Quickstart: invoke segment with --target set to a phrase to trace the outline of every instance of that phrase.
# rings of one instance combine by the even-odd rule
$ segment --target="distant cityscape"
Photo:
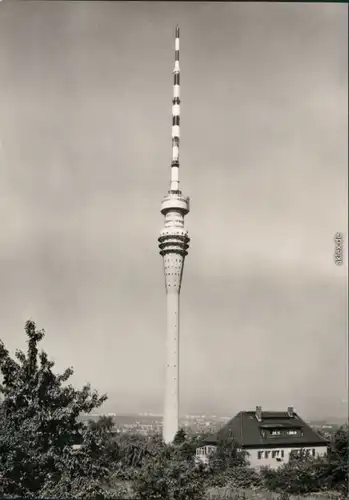
[[[161,414],[147,412],[134,415],[117,415],[114,413],[108,413],[104,415],[110,417],[114,420],[114,433],[135,433],[143,435],[150,435],[162,432],[163,418]],[[228,421],[231,417],[222,417],[214,415],[210,416],[206,415],[185,415],[179,419],[179,426],[185,429],[188,434],[195,433],[210,432],[214,433]],[[100,413],[81,416],[82,421],[97,420],[102,416]]]
[[[85,422],[91,421],[96,421],[102,416],[112,417],[114,423],[114,427],[112,431],[115,434],[137,434],[145,436],[150,436],[162,432],[163,418],[161,414],[148,412],[130,415],[118,415],[114,413],[81,415],[80,419]],[[229,421],[232,417],[212,415],[198,414],[196,415],[185,415],[180,418],[179,427],[184,429],[188,435],[204,433],[215,433]],[[330,435],[345,422],[341,419],[335,418],[327,421],[323,420],[307,420],[307,423],[315,430],[320,431],[325,435]]]

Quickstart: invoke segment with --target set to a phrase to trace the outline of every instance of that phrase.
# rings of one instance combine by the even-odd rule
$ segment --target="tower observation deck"
[[[160,251],[163,260],[167,305],[166,365],[165,376],[165,393],[163,427],[163,438],[166,443],[172,442],[178,430],[179,414],[179,345],[180,323],[180,294],[184,263],[185,257],[188,252],[190,238],[184,227],[184,216],[190,211],[189,198],[182,194],[179,185],[179,166],[180,120],[180,78],[179,55],[179,29],[177,25],[175,39],[175,60],[173,73],[174,77],[172,108],[172,157],[170,173],[170,188],[161,205],[161,212],[165,218],[164,226],[158,239]]]

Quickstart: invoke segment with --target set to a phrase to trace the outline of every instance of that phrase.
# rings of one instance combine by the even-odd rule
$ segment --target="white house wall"
[[[255,468],[259,468],[263,466],[268,466],[274,469],[279,467],[284,464],[289,462],[291,452],[300,451],[301,449],[310,454],[310,456],[313,456],[312,450],[315,449],[315,456],[322,456],[326,454],[327,450],[327,446],[307,446],[309,447],[297,448],[272,448],[258,449],[248,450],[248,458],[251,467]],[[273,457],[273,451],[275,452],[279,451],[278,456]],[[262,452],[262,458],[258,458],[259,452]],[[265,452],[270,452],[268,454],[268,458],[265,458]],[[281,450],[283,450],[283,459],[282,457]],[[276,459],[280,457],[280,461]]]
[[[307,449],[310,456],[314,456],[312,451],[315,450],[315,456],[324,456],[327,452],[327,446],[307,446],[309,447],[295,448],[266,448],[247,450],[248,454],[247,458],[251,467],[257,469],[263,466],[267,466],[274,469],[281,466],[289,461],[291,452],[294,452],[304,450],[307,454]],[[210,456],[214,453],[216,448],[213,446],[207,446],[196,449],[196,460],[207,464]],[[264,452],[268,452],[268,457],[267,459]],[[257,458],[261,452],[262,458]],[[273,458],[273,451],[275,456]]]

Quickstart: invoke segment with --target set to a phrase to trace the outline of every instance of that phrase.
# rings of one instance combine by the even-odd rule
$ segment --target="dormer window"
[[[271,436],[280,436],[281,434],[281,430],[272,430],[271,432]]]
[[[289,429],[287,432],[288,435],[292,435],[296,436],[300,434],[299,430],[295,429]]]

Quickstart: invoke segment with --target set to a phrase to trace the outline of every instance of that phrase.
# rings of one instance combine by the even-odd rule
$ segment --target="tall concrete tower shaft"
[[[175,40],[175,61],[173,73],[174,79],[172,106],[172,158],[170,174],[170,188],[161,205],[161,212],[165,217],[165,223],[158,239],[160,251],[163,261],[167,302],[167,325],[166,348],[165,393],[163,428],[163,438],[166,443],[172,442],[178,429],[179,413],[179,345],[180,323],[180,293],[185,255],[187,255],[190,239],[184,227],[184,217],[189,211],[189,198],[182,195],[179,185],[179,153],[180,131],[180,78],[179,55],[179,29],[177,25]]]

